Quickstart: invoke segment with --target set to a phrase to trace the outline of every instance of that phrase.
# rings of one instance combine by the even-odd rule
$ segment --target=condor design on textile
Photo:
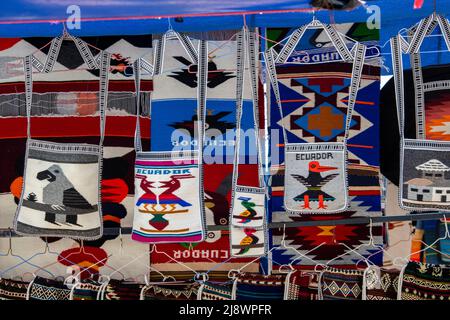
[[[105,131],[106,111],[108,88],[108,79],[110,56],[108,52],[100,52],[96,62],[86,44],[80,39],[69,36],[69,40],[74,41],[80,53],[87,65],[93,68],[100,66],[99,85],[100,91],[98,95],[99,106],[100,130],[99,145],[80,143],[59,143],[33,139],[31,133],[31,114],[33,90],[33,66],[40,72],[48,73],[52,70],[59,53],[62,41],[68,36],[53,39],[45,64],[41,65],[37,59],[32,56],[24,57],[27,123],[27,142],[22,191],[14,222],[14,229],[18,234],[36,236],[52,236],[91,240],[97,239],[102,236],[103,228],[100,195],[100,184],[102,165],[102,149]]]
[[[366,51],[366,45],[357,42],[350,51],[340,35],[333,27],[315,20],[309,24],[301,27],[294,31],[278,55],[272,47],[264,53],[268,73],[275,98],[282,119],[284,119],[282,100],[280,93],[280,87],[281,80],[287,86],[303,87],[315,91],[314,87],[321,87],[316,83],[328,81],[330,77],[339,78],[341,83],[348,81],[347,73],[340,71],[345,69],[349,63],[353,62],[351,78],[349,86],[347,113],[343,120],[344,138],[342,142],[289,143],[285,126],[281,124],[284,142],[285,183],[284,206],[286,211],[290,214],[329,214],[345,211],[349,206],[347,171],[347,141],[351,125],[353,111],[362,75]],[[340,56],[342,63],[342,67],[316,69],[304,75],[299,75],[300,71],[288,75],[283,74],[278,77],[276,63],[280,67],[287,66],[289,57],[308,28],[320,28],[325,31]],[[314,105],[332,112],[330,104],[314,101]]]
[[[237,36],[237,72],[236,95],[236,139],[233,166],[232,197],[230,215],[231,255],[236,257],[245,256],[257,256],[264,255],[267,249],[267,230],[265,212],[265,199],[266,189],[264,185],[264,178],[262,170],[262,161],[259,137],[259,127],[257,78],[255,40],[254,32],[248,30],[245,26]],[[259,183],[258,187],[238,185],[239,171],[239,164],[241,145],[241,125],[243,109],[243,100],[246,89],[244,78],[247,72],[250,76],[252,98],[252,108],[254,120],[255,139],[257,152]],[[247,57],[248,65],[248,73],[245,68],[245,57]]]
[[[159,103],[185,105],[187,109],[195,103],[197,111],[197,138],[197,148],[180,150],[143,152],[141,148],[139,124],[140,104],[140,60],[136,61],[135,66],[136,102],[137,108],[135,182],[135,206],[132,239],[137,241],[151,243],[160,243],[199,242],[203,241],[206,233],[205,226],[203,179],[203,152],[206,108],[207,62],[207,42],[203,40],[197,40],[197,50],[189,37],[181,35],[174,31],[170,31],[156,41],[154,73],[153,80],[155,90],[152,97],[152,107]],[[186,86],[179,90],[172,90],[178,83],[171,73],[170,68],[181,61],[185,62],[191,60],[193,64],[188,68],[195,70],[197,80],[193,86]],[[162,66],[168,66],[166,71]]]
[[[406,39],[400,34],[390,39],[391,45],[393,69],[397,111],[401,141],[400,156],[400,168],[399,201],[401,207],[406,210],[425,211],[433,210],[450,211],[450,178],[448,174],[450,170],[450,141],[432,140],[427,136],[431,133],[427,128],[426,114],[434,107],[430,105],[425,108],[426,94],[435,94],[446,89],[448,80],[424,82],[422,72],[420,48],[426,36],[439,26],[444,37],[447,48],[450,52],[450,23],[446,18],[434,13],[419,22],[416,27],[409,30],[410,37]],[[403,54],[409,54],[412,68],[415,99],[415,114],[416,134],[415,138],[405,136],[405,107],[404,89],[403,68]]]

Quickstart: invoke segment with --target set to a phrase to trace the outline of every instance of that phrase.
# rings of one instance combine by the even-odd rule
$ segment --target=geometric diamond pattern
[[[293,87],[298,86],[302,86],[307,88],[311,91],[319,95],[324,97],[328,97],[336,93],[336,92],[343,91],[349,87],[350,81],[349,79],[337,78],[309,79],[311,78],[291,78],[291,86]]]
[[[336,282],[332,281],[329,286],[328,288],[330,292],[334,295],[338,292],[340,288],[339,287]]]
[[[346,283],[344,283],[341,287],[342,294],[346,297],[347,297],[350,292],[350,289]]]
[[[333,86],[329,88],[332,92],[328,95],[324,92],[318,93],[296,79],[294,87],[290,79],[279,79],[279,85],[283,92],[285,99],[281,101],[283,110],[283,118],[276,122],[279,126],[283,126],[287,131],[305,142],[329,142],[342,140],[344,133],[344,127],[346,119],[348,96],[348,87],[350,83],[345,80],[345,86]],[[372,123],[355,111],[350,124],[351,129],[349,138],[353,137],[355,133],[360,133],[370,127]],[[334,79],[334,81],[343,79]]]
[[[299,118],[292,121],[301,128],[324,141],[329,141],[344,132],[345,127],[346,115],[339,109],[328,103],[324,103],[308,112]],[[356,121],[352,119],[351,126],[355,125]]]
[[[356,282],[351,289],[347,284],[348,283],[343,283],[342,286],[338,286],[340,285],[334,281],[330,282],[332,283],[324,283],[324,291],[328,290],[332,295],[335,295],[340,291],[344,297],[349,297],[347,296],[351,295],[355,298],[357,298],[361,295],[362,291],[361,287]]]
[[[354,284],[354,285],[351,291],[353,294],[355,298],[359,297],[362,292],[362,290],[358,284]]]
[[[395,277],[393,283],[393,287],[396,292],[398,291],[398,287],[399,277],[397,277],[399,276]]]
[[[391,284],[390,275],[386,273],[381,277],[380,281],[381,287],[382,288],[384,292],[386,292]]]
[[[69,300],[70,298],[70,290],[65,290],[57,288],[53,288],[44,286],[37,284],[32,284],[30,295],[33,299],[44,300]]]

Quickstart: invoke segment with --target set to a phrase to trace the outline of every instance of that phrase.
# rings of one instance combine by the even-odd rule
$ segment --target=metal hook
[[[243,19],[243,27],[246,28],[247,28],[246,15],[244,14],[242,15]]]
[[[239,270],[235,269],[231,269],[229,270],[227,275],[229,279],[234,280],[237,276],[237,275],[239,272]]]
[[[369,245],[374,246],[373,231],[373,222],[372,217],[369,217]]]
[[[8,256],[8,254],[11,255],[13,254],[12,245],[12,229],[10,228],[8,228],[9,232],[9,246],[7,254]]]
[[[280,266],[278,270],[280,273],[287,274],[291,272],[295,271],[295,268],[293,267],[291,263],[287,264],[283,264]],[[286,267],[286,271],[285,269]]]
[[[63,27],[63,30],[62,35],[63,39],[67,39],[72,37],[71,36],[68,31],[66,27],[66,23],[64,22],[62,23]]]
[[[443,213],[444,220],[444,224],[445,232],[447,238],[450,238],[450,234],[447,221],[446,215],[447,214]]]
[[[119,228],[119,235],[120,247],[119,254],[122,255],[123,255],[123,242],[122,229],[120,225]]]
[[[174,31],[171,23],[171,22],[170,18],[171,19],[169,16],[168,21],[168,31]]]
[[[175,282],[176,281],[175,277],[174,277],[171,275],[167,276],[164,276],[162,280],[164,282],[168,281],[166,280],[171,280]]]
[[[283,224],[283,232],[282,239],[280,243],[281,245],[285,247],[286,245],[286,224]]]
[[[328,266],[324,264],[320,263],[318,265],[317,263],[314,267],[314,272],[317,272],[315,273],[319,272],[318,269],[319,266],[322,267],[322,270],[325,270]]]
[[[196,281],[200,283],[204,283],[209,280],[209,275],[207,273],[203,272],[201,273],[197,273],[195,274],[193,279],[195,280],[193,281]]]
[[[333,244],[337,244],[336,235],[336,225],[333,229],[333,239],[332,237]]]
[[[46,246],[45,244],[44,254],[47,253],[51,252],[50,251],[48,240],[48,237],[45,237],[45,242]]]

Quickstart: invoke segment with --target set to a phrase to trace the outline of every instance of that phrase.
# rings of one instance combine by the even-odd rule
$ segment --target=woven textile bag
[[[232,193],[232,197],[230,215],[230,233],[231,255],[239,257],[244,256],[259,256],[264,254],[267,249],[267,232],[265,208],[265,199],[266,189],[264,186],[264,175],[262,169],[262,160],[259,133],[258,99],[256,62],[257,60],[255,46],[255,36],[254,32],[249,32],[245,26],[237,36],[237,86],[236,91],[237,95],[236,104],[236,139],[233,168]],[[259,183],[258,187],[241,185],[238,184],[239,170],[239,163],[241,147],[241,124],[243,108],[243,101],[246,85],[244,78],[245,73],[250,75],[254,124],[255,138],[257,153]],[[245,67],[245,53],[247,53],[248,69],[248,73]]]
[[[230,285],[218,284],[207,282],[203,282],[200,287],[198,291],[197,298],[197,300],[231,300],[232,298],[232,289]]]
[[[444,211],[450,211],[450,141],[428,140],[426,130],[426,117],[425,94],[439,94],[439,91],[448,89],[448,80],[425,82],[423,78],[420,53],[420,48],[427,34],[429,34],[439,25],[444,37],[449,51],[450,51],[450,22],[442,16],[434,14],[421,20],[418,24],[414,32],[410,32],[410,43],[399,34],[391,39],[392,58],[397,110],[401,141],[400,164],[399,201],[401,207],[406,210],[423,211],[437,210]],[[416,135],[415,139],[405,138],[405,108],[410,108],[404,104],[403,60],[403,54],[409,54],[414,82]]]
[[[289,273],[286,280],[285,300],[318,300],[318,283],[319,273],[313,270],[296,270]]]
[[[397,295],[400,271],[395,269],[387,269],[376,266],[370,265],[364,272],[363,285],[362,300],[397,300]]]
[[[33,281],[29,284],[27,292],[27,300],[70,300],[71,290],[62,282],[37,276]]]
[[[289,57],[305,33],[309,29],[323,29],[336,49],[343,63],[353,63],[352,77],[349,89],[349,95],[345,120],[345,137],[341,142],[289,143],[286,127],[282,126],[283,132],[285,155],[285,183],[284,206],[287,212],[291,214],[315,214],[338,213],[346,210],[349,204],[347,174],[347,141],[350,129],[353,111],[362,73],[366,51],[366,47],[360,43],[356,43],[351,51],[347,46],[339,34],[333,27],[314,20],[310,24],[300,27],[290,37],[279,53],[272,48],[265,52],[266,65],[272,88],[282,119],[284,118],[282,105],[283,101],[280,95],[279,81],[285,78],[277,75],[276,64],[282,65],[287,63]],[[324,64],[324,72],[311,74],[306,78],[299,78],[292,75],[291,83],[299,83],[316,79],[320,81],[327,81],[327,73],[338,74],[326,69],[326,64]]]
[[[322,271],[319,277],[318,291],[319,295],[319,300],[362,300],[363,275],[364,271],[360,270],[342,269],[328,267]]]
[[[163,283],[150,283],[145,286],[141,291],[140,300],[197,300],[199,288],[199,284],[196,282],[189,283],[171,282],[170,281]]]
[[[265,275],[250,273],[243,273],[237,275],[233,283],[232,296],[232,300],[284,300],[286,280],[286,275],[276,274],[278,275]]]
[[[157,40],[153,81],[154,85],[154,94],[152,98],[152,104],[163,103],[186,103],[183,98],[197,99],[197,140],[193,142],[193,146],[183,150],[157,151],[142,152],[139,124],[139,110],[137,120],[136,132],[135,195],[135,210],[132,235],[132,239],[140,242],[157,243],[202,242],[205,237],[203,174],[202,161],[203,155],[205,107],[206,101],[207,62],[207,41],[197,40],[198,49],[195,49],[192,41],[184,35],[172,31],[163,35],[162,39]],[[197,73],[197,87],[177,91],[178,84],[171,76],[171,71],[183,56],[187,56],[198,64],[190,67],[191,71]],[[137,99],[137,105],[139,109],[140,65],[139,59],[135,64]]]
[[[102,51],[95,60],[86,44],[80,39],[66,35],[53,39],[45,65],[40,63],[32,54],[24,58],[27,122],[27,142],[24,174],[22,191],[14,222],[14,229],[18,234],[33,236],[51,236],[93,240],[101,237],[103,230],[100,194],[100,185],[102,162],[102,149],[105,125],[105,115],[108,87],[108,77],[110,58],[108,53]],[[74,41],[80,53],[89,69],[100,69],[99,86],[100,141],[98,145],[79,143],[59,143],[33,139],[31,135],[31,122],[33,83],[32,75],[34,68],[43,73],[47,73],[53,70],[63,40]]]
[[[26,300],[27,291],[29,284],[29,283],[22,281],[13,280],[7,279],[0,279],[0,300]]]
[[[446,265],[429,264],[411,261],[405,265],[400,273],[397,294],[397,300],[427,300],[444,301],[448,303],[450,299],[450,268]]]
[[[70,300],[99,300],[102,289],[102,284],[94,280],[90,279],[86,279],[81,282],[76,283],[71,289]]]

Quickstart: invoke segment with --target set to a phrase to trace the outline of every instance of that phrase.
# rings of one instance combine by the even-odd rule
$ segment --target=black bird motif
[[[55,224],[71,224],[80,226],[77,222],[77,214],[64,214],[67,208],[93,209],[92,205],[75,189],[73,185],[65,175],[62,169],[59,165],[52,165],[46,170],[39,172],[36,178],[39,180],[46,180],[49,182],[43,189],[43,202],[50,205],[55,210],[61,211],[61,216],[51,212],[46,212],[45,217],[45,221]]]
[[[212,115],[212,111],[207,113],[205,121],[208,129],[214,129],[219,130],[224,135],[227,131],[227,130],[235,128],[235,124],[227,121],[221,120],[232,112],[229,111],[222,111]],[[175,129],[184,129],[189,132],[191,137],[194,137],[194,124],[197,120],[197,115],[193,115],[191,120],[189,121],[175,122],[168,125]]]
[[[326,209],[327,207],[324,203],[324,201],[331,201],[335,200],[335,198],[321,190],[323,186],[338,176],[340,174],[336,173],[330,174],[322,178],[321,172],[331,171],[338,169],[335,167],[321,166],[318,161],[311,161],[309,164],[309,172],[308,177],[303,177],[305,176],[295,174],[291,174],[291,176],[304,185],[307,189],[306,191],[299,195],[294,198],[295,201],[304,201],[303,209],[311,209],[310,202],[318,202],[318,209]]]
[[[168,76],[175,79],[192,88],[197,87],[197,75],[198,65],[194,64],[188,60],[184,57],[180,56],[174,56],[173,58],[177,60],[183,64],[187,66],[187,68],[183,68],[178,71],[174,71]],[[214,61],[208,61],[208,79],[207,88],[214,88],[223,83],[229,79],[234,78],[233,72],[227,72],[218,70],[217,65]]]

